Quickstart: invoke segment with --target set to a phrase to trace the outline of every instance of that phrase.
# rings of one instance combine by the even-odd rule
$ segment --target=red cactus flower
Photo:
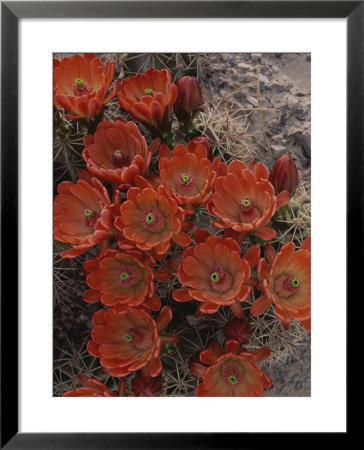
[[[81,373],[78,377],[79,381],[82,383],[83,387],[78,388],[74,390],[66,391],[68,392],[63,393],[62,397],[114,397],[117,395],[111,391],[104,383],[94,378],[91,378]]]
[[[205,350],[200,353],[200,361],[204,364],[209,366],[208,368],[200,364],[195,364],[195,371],[198,371],[197,365],[202,376],[203,380],[198,386],[196,391],[197,396],[210,397],[220,397],[263,396],[264,388],[271,388],[273,387],[270,377],[261,369],[257,363],[270,356],[270,351],[266,346],[253,352],[244,351],[239,351],[240,345],[238,341],[234,340],[228,340],[225,346],[225,351],[216,343],[212,344],[209,349]]]
[[[105,70],[101,61],[95,54],[86,54],[83,56],[75,55],[70,58],[63,58],[61,61],[54,64],[54,101],[56,106],[61,107],[71,114],[69,118],[74,120],[79,119],[84,119],[88,121],[97,116],[103,111],[104,105],[108,102],[116,95],[117,87],[116,81],[113,89],[108,96],[107,92],[114,76],[115,66],[113,62],[107,62]]]
[[[257,163],[250,169],[242,162],[238,161],[234,161],[228,165],[228,172],[226,176],[218,177],[215,182],[214,193],[211,201],[208,206],[211,213],[222,220],[211,222],[216,228],[230,228],[239,233],[253,233],[265,240],[269,240],[273,239],[276,233],[273,229],[266,227],[278,208],[287,203],[289,199],[289,195],[287,191],[283,191],[275,197],[274,188],[268,180],[268,171],[265,165],[261,163]]]
[[[130,114],[134,118],[150,128],[154,131],[158,131],[162,134],[170,128],[170,118],[172,107],[177,97],[177,87],[172,81],[171,73],[166,69],[158,70],[150,67],[144,74],[140,74],[121,81],[118,97],[119,102],[122,108]]]
[[[85,301],[93,303],[100,300],[105,306],[113,306],[119,304],[123,305],[136,306],[144,305],[156,311],[160,310],[160,300],[155,296],[154,275],[152,266],[154,262],[149,254],[144,257],[141,252],[134,252],[129,254],[121,252],[119,250],[108,248],[101,257],[86,261],[84,265],[85,272],[88,272],[87,283],[91,288],[84,293],[83,297]],[[156,273],[158,277],[158,271]]]
[[[178,81],[177,85],[178,91],[178,95],[176,101],[174,105],[174,110],[178,119],[181,121],[184,121],[190,118],[199,109],[202,104],[202,96],[201,87],[199,83],[196,78],[189,76],[184,76]]]
[[[160,302],[159,298],[155,296],[155,290],[154,279],[168,279],[171,274],[169,270],[157,269],[153,271],[152,267],[155,261],[149,254],[144,255],[139,251],[124,253],[118,250],[108,248],[102,256],[89,260],[84,263],[85,272],[88,273],[87,283],[91,289],[87,290],[83,296],[84,300],[88,302],[96,302],[100,300],[106,306],[122,305],[137,306],[142,305],[157,311],[160,309]]]
[[[275,193],[278,194],[284,190],[288,191],[291,196],[293,194],[298,184],[298,173],[296,165],[294,161],[290,155],[284,154],[279,157],[275,162],[273,166],[269,175],[269,180],[272,184],[275,190]]]
[[[136,184],[134,183],[136,175],[144,175],[150,163],[152,155],[159,144],[159,139],[154,140],[148,150],[146,140],[141,135],[137,126],[132,122],[125,123],[120,120],[113,122],[106,121],[100,122],[94,135],[87,135],[84,139],[85,150],[83,151],[82,155],[87,165],[87,169],[94,175],[104,180],[109,181],[118,189],[127,189]]]
[[[157,396],[161,393],[162,387],[162,376],[160,375],[154,378],[147,377],[143,375],[142,371],[138,371],[131,383],[133,393],[139,397],[152,397]]]
[[[213,314],[222,306],[230,306],[236,316],[243,317],[244,313],[240,303],[249,297],[252,287],[247,283],[250,278],[251,266],[259,257],[259,248],[255,247],[242,259],[240,255],[240,247],[235,240],[228,238],[224,239],[216,236],[212,236],[205,230],[197,229],[194,235],[197,245],[186,249],[183,256],[183,262],[178,271],[178,277],[181,284],[189,287],[175,290],[172,295],[176,301],[183,302],[193,299],[198,300],[201,304],[197,314]]]
[[[93,317],[94,328],[91,332],[92,339],[88,344],[88,350],[91,355],[100,358],[101,365],[108,369],[110,374],[117,377],[124,376],[133,371],[142,370],[145,376],[157,377],[162,372],[162,365],[159,357],[163,343],[176,343],[180,339],[176,336],[159,332],[172,320],[172,309],[166,305],[160,312],[159,317],[155,320],[143,309],[130,308],[120,311],[116,308],[111,308],[107,310],[98,310]]]
[[[58,187],[59,195],[55,198],[54,205],[54,238],[60,242],[74,244],[72,249],[61,252],[61,257],[76,257],[92,247],[111,237],[115,232],[113,225],[113,210],[114,204],[111,204],[109,196],[106,190],[98,180],[94,179],[92,185],[82,180],[78,180],[77,184],[67,181],[60,183]]]
[[[206,136],[199,136],[195,138],[188,142],[188,148],[192,151],[199,145],[204,145],[207,151],[207,156],[210,160],[212,156],[212,147],[210,139]]]
[[[190,242],[190,237],[181,230],[181,225],[184,219],[184,214],[181,208],[178,207],[176,201],[168,196],[163,186],[159,186],[157,190],[146,188],[142,190],[138,188],[132,188],[127,191],[127,199],[121,206],[121,213],[115,222],[116,228],[122,232],[127,241],[135,243],[140,250],[151,250],[158,255],[162,255],[167,252],[171,244],[171,240],[182,246],[187,246]],[[122,249],[122,242],[120,242],[121,247]]]
[[[242,318],[243,319],[235,318],[226,323],[223,329],[224,334],[227,340],[235,339],[237,341],[242,345],[244,345],[248,343],[252,335],[253,331],[250,325],[246,319]]]
[[[169,195],[173,197],[179,205],[183,206],[188,214],[194,214],[194,206],[205,203],[211,198],[210,194],[220,162],[218,157],[211,163],[207,157],[207,152],[205,146],[199,145],[192,150],[185,146],[180,144],[175,147],[172,155],[170,150],[166,145],[162,145],[160,149],[160,156],[159,167],[161,179]]]
[[[283,245],[277,255],[271,245],[266,244],[266,254],[269,264],[269,266],[263,257],[258,264],[258,274],[262,277],[261,288],[264,292],[264,295],[257,299],[253,304],[251,308],[251,315],[256,316],[263,314],[270,305],[274,305],[276,315],[283,323],[285,329],[289,328],[291,318],[299,320],[306,329],[310,330],[311,305],[311,253],[309,249],[309,242],[307,239],[299,250],[295,252],[295,245],[292,241]]]

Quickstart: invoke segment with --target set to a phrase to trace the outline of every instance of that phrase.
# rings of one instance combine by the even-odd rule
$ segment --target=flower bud
[[[191,372],[195,378],[202,378],[207,368],[207,366],[201,363],[199,355],[201,355],[199,351],[193,353],[190,357],[188,362],[189,364],[189,368]]]
[[[206,136],[199,136],[193,139],[188,143],[188,147],[190,150],[194,150],[197,145],[204,145],[207,151],[207,156],[210,160],[211,159],[212,153],[212,148],[210,139]]]
[[[178,81],[177,86],[178,90],[178,94],[177,99],[174,105],[174,110],[177,116],[180,121],[184,121],[192,116],[198,109],[202,103],[202,98],[201,87],[199,83],[195,77],[185,76]]]
[[[276,194],[280,193],[284,190],[288,191],[291,196],[293,194],[298,184],[298,173],[296,165],[294,161],[290,155],[284,154],[277,159],[274,164],[270,172],[269,179],[273,186]]]
[[[224,327],[223,331],[225,336],[227,340],[233,339],[237,341],[242,345],[244,345],[248,343],[251,337],[253,331],[246,319],[234,318],[228,322]]]
[[[131,387],[134,394],[139,397],[149,397],[158,396],[162,389],[162,379],[161,375],[154,378],[149,377],[143,377],[141,371],[138,371],[132,381]]]

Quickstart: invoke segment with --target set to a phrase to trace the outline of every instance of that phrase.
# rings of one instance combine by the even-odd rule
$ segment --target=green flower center
[[[145,94],[146,95],[153,96],[153,92],[154,93],[152,89],[151,89],[148,88],[144,90]]]
[[[246,208],[249,208],[247,207],[251,206],[251,201],[248,199],[243,199],[241,202],[242,206]]]
[[[155,217],[153,213],[148,213],[145,218],[145,219],[148,224],[152,224],[155,220]]]
[[[85,209],[84,212],[84,213],[87,218],[91,218],[94,217],[95,213],[93,210],[89,209]]]
[[[130,278],[130,274],[127,272],[122,272],[120,275],[120,279],[123,280],[128,280]]]
[[[133,337],[130,333],[126,333],[124,336],[124,339],[128,342],[132,342],[134,338]]]
[[[300,283],[301,284],[299,280],[296,278],[294,278],[290,280],[290,284],[293,288],[297,288],[300,287]]]
[[[85,86],[85,85],[84,81],[80,78],[76,78],[75,81],[75,85],[79,88],[81,88]]]
[[[182,174],[181,179],[183,183],[187,183],[190,179],[191,178],[187,175],[183,175]]]
[[[235,385],[238,381],[238,379],[236,375],[232,374],[233,375],[229,375],[228,380],[232,385]]]
[[[211,281],[215,283],[219,282],[220,280],[220,276],[218,272],[213,272],[210,276]]]

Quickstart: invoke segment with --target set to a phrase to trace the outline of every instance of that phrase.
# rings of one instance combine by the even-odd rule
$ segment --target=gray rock
[[[238,100],[245,100],[247,95],[247,94],[246,90],[242,90],[237,92],[234,94],[234,97]]]
[[[282,145],[271,145],[271,148],[274,154],[274,156],[275,158],[280,156],[286,152],[286,147]]]
[[[243,62],[239,62],[237,66],[242,69],[246,70],[250,70],[251,68],[251,66],[250,65]]]
[[[299,141],[306,155],[309,156],[311,155],[311,129],[310,129],[306,131],[300,136],[299,137]]]
[[[263,56],[262,53],[252,53],[251,56],[252,61],[256,62],[259,61],[262,57]]]
[[[283,139],[283,135],[281,134],[276,134],[278,135],[273,135],[271,139],[274,144],[281,143]]]
[[[270,83],[269,79],[264,75],[263,74],[259,74],[258,78],[259,78],[260,81],[264,83],[264,85],[266,85]]]
[[[301,101],[296,98],[296,97],[291,94],[288,93],[284,95],[284,99],[285,103],[289,109],[295,109],[299,103]]]
[[[258,100],[255,98],[251,96],[249,96],[245,99],[254,106],[257,107],[259,106]]]

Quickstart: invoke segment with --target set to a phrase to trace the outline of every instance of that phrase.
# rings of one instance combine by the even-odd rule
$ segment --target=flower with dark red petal
[[[251,169],[240,161],[234,161],[228,165],[227,175],[216,178],[212,200],[208,205],[210,213],[221,219],[220,221],[212,221],[213,225],[218,228],[230,228],[235,231],[244,235],[247,233],[253,233],[265,240],[272,240],[276,234],[275,230],[267,227],[267,225],[277,210],[279,208],[287,203],[289,199],[289,195],[287,191],[283,191],[276,196],[272,185],[268,180],[268,171],[265,165],[261,163],[256,163]]]
[[[71,114],[69,118],[74,120],[79,119],[91,120],[102,113],[105,104],[111,100],[116,95],[117,87],[116,81],[113,89],[108,96],[108,90],[113,78],[115,69],[115,64],[111,62],[107,62],[105,70],[100,59],[94,54],[86,54],[83,56],[75,55],[70,58],[64,58],[54,64],[54,101],[56,106],[61,107]]]
[[[306,329],[310,330],[311,314],[311,263],[310,238],[307,238],[299,250],[295,251],[295,245],[292,241],[287,243],[282,246],[277,254],[271,245],[266,244],[266,254],[269,264],[263,257],[258,264],[258,273],[262,279],[259,287],[264,291],[264,295],[257,299],[253,304],[251,308],[251,315],[258,316],[264,313],[270,305],[274,305],[275,312],[277,316],[283,323],[285,329],[289,328],[291,318],[299,320]]]
[[[80,179],[76,184],[66,181],[59,184],[58,189],[59,195],[55,198],[54,205],[54,238],[60,242],[74,244],[73,248],[60,253],[61,257],[75,257],[81,254],[90,248],[108,239],[114,235],[116,231],[113,227],[113,210],[114,204],[111,203],[109,196],[106,190],[98,180],[94,179],[92,185]],[[120,198],[116,203],[120,203]]]
[[[226,323],[223,329],[224,334],[227,340],[235,339],[237,341],[242,345],[244,345],[248,343],[252,335],[253,331],[248,321],[244,318],[235,318]]]
[[[195,378],[199,378],[199,379],[203,378],[203,376],[207,367],[200,362],[200,356],[199,358],[200,353],[199,351],[195,351],[190,357],[188,361],[189,363],[189,369]]]
[[[201,303],[197,314],[212,314],[218,311],[220,306],[230,306],[236,316],[243,317],[244,313],[240,303],[248,298],[251,292],[251,287],[248,283],[251,272],[251,261],[256,262],[257,257],[252,258],[254,253],[260,254],[259,248],[253,246],[247,257],[241,258],[240,253],[240,247],[235,240],[228,238],[224,239],[216,236],[211,236],[206,230],[198,229],[194,235],[197,245],[186,249],[183,256],[183,262],[178,271],[178,277],[181,284],[189,287],[175,290],[172,297],[177,301],[183,302],[195,299]]]
[[[275,162],[270,172],[269,176],[269,180],[272,184],[275,190],[276,195],[284,190],[288,191],[291,196],[293,194],[298,184],[298,173],[296,165],[294,161],[290,155],[284,154],[279,157]]]
[[[116,219],[115,224],[116,228],[122,232],[126,240],[136,245],[141,250],[151,250],[158,255],[162,255],[166,253],[170,247],[172,240],[182,246],[187,246],[190,242],[190,237],[181,230],[181,225],[184,220],[184,212],[178,206],[174,199],[169,197],[164,187],[160,185],[157,190],[150,188],[146,188],[142,190],[138,188],[132,188],[127,191],[127,200],[121,205],[120,216]],[[123,242],[118,243],[123,249]]]
[[[94,378],[91,378],[83,374],[77,376],[79,380],[83,386],[74,390],[70,390],[62,394],[63,397],[114,397],[117,395],[109,389],[104,383]]]
[[[142,371],[138,371],[132,381],[131,387],[134,394],[139,397],[150,397],[157,396],[161,393],[162,389],[162,376],[160,375],[156,377],[152,378],[144,375]]]
[[[171,73],[166,69],[158,70],[150,67],[144,74],[138,74],[121,81],[118,95],[118,99],[121,107],[131,115],[135,119],[152,129],[152,131],[162,134],[169,130],[170,126],[170,118],[173,104],[175,103],[177,96],[177,87],[172,81]]]
[[[198,145],[204,145],[207,151],[207,156],[210,160],[212,156],[212,147],[210,139],[206,136],[199,136],[195,138],[188,142],[188,148],[193,151]]]
[[[172,197],[191,214],[195,212],[194,207],[207,202],[211,197],[211,189],[215,180],[217,171],[221,160],[217,156],[212,163],[207,157],[207,152],[205,146],[199,145],[192,150],[182,144],[178,144],[172,153],[166,145],[162,145],[160,149],[160,156],[159,167],[161,179],[168,193]]]
[[[216,343],[212,344],[209,349],[205,350],[200,353],[200,360],[204,365],[200,364],[196,364],[195,371],[198,371],[197,366],[199,366],[199,372],[202,376],[203,381],[198,386],[196,391],[197,396],[212,397],[234,397],[263,396],[264,392],[264,388],[271,388],[273,387],[270,377],[261,369],[257,363],[267,358],[270,354],[270,350],[266,347],[261,348],[253,352],[249,352],[244,350],[239,351],[240,345],[238,341],[234,340],[228,340],[225,346],[225,351]]]
[[[178,119],[182,122],[190,118],[198,111],[202,104],[202,96],[201,87],[199,83],[196,78],[189,76],[184,76],[178,81],[177,85],[178,91],[178,95],[176,101],[174,105],[174,111]]]
[[[85,136],[84,141],[85,148],[82,155],[87,165],[87,170],[97,177],[110,182],[118,189],[127,189],[135,185],[135,177],[138,175],[144,175],[150,164],[152,155],[158,146],[160,141],[156,139],[149,148],[144,137],[142,137],[138,128],[133,122],[125,122],[118,120],[113,123],[106,121],[100,122],[94,135],[89,135]]]
[[[100,357],[100,362],[103,367],[107,368],[112,376],[120,377],[141,369],[146,376],[156,377],[162,372],[162,366],[159,356],[161,352],[163,343],[175,343],[179,341],[178,336],[162,333],[161,330],[166,327],[172,318],[172,309],[166,305],[161,311],[158,318],[154,320],[149,313],[144,310],[130,307],[126,309],[111,308],[107,310],[101,310],[96,312],[93,317],[94,328],[91,332],[92,339],[88,344],[88,350],[92,356]]]
[[[143,305],[150,309],[158,311],[160,308],[160,300],[155,294],[155,290],[154,279],[168,279],[171,275],[170,271],[163,269],[159,269],[153,270],[152,266],[156,261],[148,254],[144,255],[139,251],[120,252],[119,250],[108,248],[102,256],[89,260],[84,263],[84,269],[88,274],[87,279],[87,283],[91,289],[85,291],[83,297],[86,302],[96,302],[100,300],[106,306],[122,305],[137,306]]]

